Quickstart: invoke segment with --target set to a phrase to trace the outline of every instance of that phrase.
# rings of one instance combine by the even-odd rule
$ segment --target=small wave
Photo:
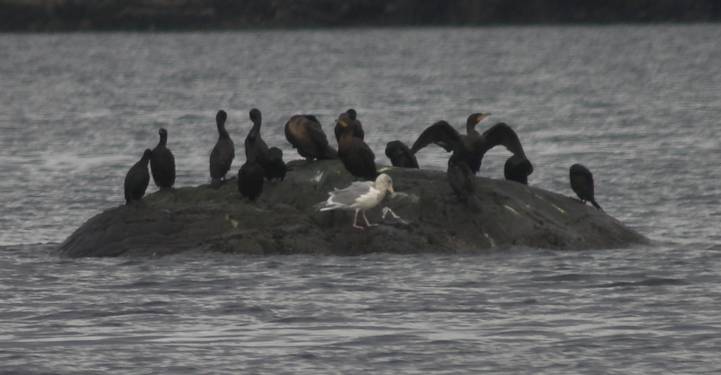
[[[628,282],[626,281],[612,282],[607,284],[603,284],[595,286],[597,288],[607,288],[630,287],[659,286],[668,286],[687,285],[688,283],[687,281],[679,279],[667,278],[649,278],[644,280],[636,281],[632,281]]]
[[[577,281],[586,280],[594,276],[588,274],[568,273],[570,274],[565,274],[549,276],[545,277],[536,278],[535,281],[561,282],[572,281]]]

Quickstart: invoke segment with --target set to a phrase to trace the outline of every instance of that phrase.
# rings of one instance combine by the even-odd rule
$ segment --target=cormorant
[[[279,179],[283,181],[287,171],[287,167],[283,159],[283,155],[282,150],[276,147],[269,148],[268,157],[269,157],[267,166],[264,167],[265,175],[266,179],[271,180],[275,179]]]
[[[414,168],[418,169],[419,167],[417,160],[413,152],[401,141],[395,140],[387,143],[385,151],[386,156],[390,159],[393,166],[397,167],[410,168]]]
[[[293,115],[285,125],[285,136],[289,143],[295,148],[301,156],[309,160],[316,159],[332,159],[337,158],[337,152],[329,145],[326,134],[323,131],[320,123],[316,117],[312,115]]]
[[[225,123],[227,119],[227,115],[225,111],[219,110],[216,116],[216,121],[218,133],[218,139],[210,155],[210,172],[212,183],[212,185],[216,187],[220,185],[221,180],[224,180],[226,174],[230,168],[234,157],[234,145],[225,127]]]
[[[514,181],[518,182],[522,184],[528,185],[528,176],[533,173],[533,168],[530,162],[525,156],[517,155],[513,155],[508,158],[504,166],[504,175],[507,180]]]
[[[175,161],[172,152],[166,147],[167,139],[167,133],[166,129],[162,128],[159,131],[160,140],[158,144],[152,151],[152,156],[150,160],[151,173],[155,184],[161,189],[170,189],[174,185],[175,179]]]
[[[476,125],[489,115],[481,113],[474,113],[467,118],[466,127],[467,135],[461,135],[445,121],[438,121],[423,131],[411,148],[411,152],[416,152],[429,144],[434,143],[453,153],[449,159],[447,172],[450,185],[462,201],[468,202],[469,197],[476,197],[471,194],[474,184],[472,175],[479,171],[481,166],[483,157],[487,151],[498,145],[503,145],[513,154],[525,159],[525,154],[516,133],[506,123],[498,123],[480,135],[475,129]]]
[[[253,201],[261,194],[264,181],[264,169],[254,160],[247,160],[240,168],[238,172],[238,189],[241,195],[248,198]]]
[[[357,118],[357,112],[352,108],[341,114],[341,115],[346,115],[349,120],[347,122],[348,126],[352,129],[352,135],[364,141],[364,131],[361,122]],[[340,126],[338,121],[336,121],[335,129],[334,130],[337,142],[338,142],[343,131]]]
[[[245,148],[246,160],[251,161],[255,161],[259,163],[264,169],[268,162],[269,158],[268,154],[269,150],[267,145],[260,135],[260,128],[262,124],[262,116],[260,110],[254,108],[248,113],[253,124],[252,128],[246,137],[244,143]]]
[[[148,164],[152,156],[152,152],[150,149],[146,149],[141,159],[132,166],[127,173],[124,182],[124,195],[127,205],[131,204],[132,201],[140,201],[145,193],[150,180],[150,176],[148,172]]]
[[[587,200],[597,209],[601,210],[601,208],[595,200],[594,193],[594,183],[592,173],[584,166],[580,164],[573,164],[570,168],[570,184],[572,189],[584,204]]]
[[[378,174],[376,170],[374,153],[362,139],[353,136],[353,129],[352,120],[346,112],[339,117],[337,126],[340,128],[340,137],[338,143],[339,147],[338,154],[347,170],[354,176],[368,180],[375,180]]]
[[[445,121],[438,121],[423,131],[411,148],[411,152],[416,153],[424,147],[432,143],[442,147],[447,151],[461,152],[472,172],[476,173],[479,171],[484,154],[494,146],[502,144],[515,154],[523,153],[523,149],[515,133],[506,123],[498,123],[481,134],[474,128],[489,115],[482,113],[475,113],[468,116],[466,124],[466,134],[462,135]]]

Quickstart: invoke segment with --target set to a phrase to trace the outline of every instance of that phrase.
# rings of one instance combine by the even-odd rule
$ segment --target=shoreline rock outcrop
[[[721,20],[721,8],[716,0],[615,0],[600,2],[579,2],[560,0],[502,0],[351,0],[337,1],[315,0],[150,0],[0,0],[0,31],[152,30],[199,30],[218,29],[381,26],[531,24],[628,23],[689,22],[712,22]]]
[[[60,254],[71,257],[134,256],[166,255],[191,250],[200,250],[254,254],[321,254],[350,255],[374,252],[410,253],[479,250],[507,246],[521,246],[555,249],[589,249],[622,247],[646,243],[648,239],[605,213],[566,196],[509,181],[477,177],[477,195],[481,205],[481,212],[473,212],[454,196],[442,171],[393,168],[385,172],[392,176],[397,193],[367,213],[370,220],[382,224],[361,231],[351,227],[353,212],[341,211],[319,212],[316,205],[327,198],[327,191],[349,185],[353,179],[338,160],[312,162],[298,161],[289,163],[291,170],[284,181],[265,184],[263,194],[255,203],[241,198],[233,178],[216,190],[207,185],[159,191],[148,195],[140,203],[108,209],[90,219],[67,238],[58,248]],[[391,218],[380,220],[381,209],[387,205],[408,223]]]

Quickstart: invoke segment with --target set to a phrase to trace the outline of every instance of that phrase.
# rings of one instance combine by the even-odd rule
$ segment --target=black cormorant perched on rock
[[[448,161],[447,174],[447,178],[450,186],[459,199],[461,201],[474,211],[479,212],[481,209],[481,205],[479,200],[475,193],[475,177],[473,173],[461,153],[453,153]]]
[[[225,179],[226,174],[230,168],[234,157],[234,145],[225,127],[225,123],[227,119],[227,115],[225,111],[219,110],[216,116],[216,121],[218,133],[218,139],[210,155],[210,173],[212,182],[211,184],[216,187],[219,186],[221,181]]]
[[[595,207],[600,210],[602,209],[595,200],[594,193],[594,183],[592,173],[584,166],[580,164],[573,164],[570,168],[570,184],[572,189],[584,204],[587,200]]]
[[[400,141],[396,140],[387,143],[385,151],[386,156],[391,160],[392,165],[396,167],[409,168],[414,168],[418,169],[419,167],[417,160],[413,152],[409,149],[407,145]]]
[[[410,150],[414,153],[429,144],[434,143],[453,153],[449,159],[447,175],[448,174],[449,183],[461,200],[468,202],[468,197],[476,197],[470,194],[474,186],[473,177],[480,169],[483,157],[487,151],[498,145],[504,145],[509,151],[523,159],[526,157],[520,142],[515,132],[506,123],[498,123],[481,134],[475,130],[475,126],[489,115],[481,113],[474,113],[468,117],[466,125],[467,135],[461,135],[445,121],[438,121],[423,131]],[[528,166],[532,171],[532,167],[528,161]]]
[[[268,146],[262,138],[260,133],[260,129],[262,124],[262,116],[260,110],[254,108],[248,113],[253,124],[251,129],[244,141],[246,160],[252,160],[258,162],[263,167],[265,167],[268,161]]]
[[[175,179],[175,161],[172,152],[166,147],[167,141],[167,133],[166,129],[162,128],[159,131],[160,140],[158,144],[152,151],[152,156],[150,160],[150,164],[152,176],[155,183],[160,189],[169,189],[174,185]]]
[[[525,153],[516,133],[506,123],[497,123],[481,134],[475,130],[475,126],[489,115],[481,113],[474,113],[468,117],[466,126],[467,134],[462,135],[445,121],[438,121],[423,131],[410,149],[414,154],[424,147],[432,143],[439,145],[449,152],[458,152],[462,154],[458,156],[464,158],[473,173],[477,173],[480,169],[484,155],[489,150],[498,145],[504,145],[511,153],[526,158]]]
[[[320,123],[316,117],[312,115],[293,115],[285,125],[285,136],[289,143],[295,148],[301,156],[309,160],[318,159],[332,159],[337,158],[337,152],[329,145],[327,137],[322,128]]]
[[[238,174],[238,189],[241,195],[248,198],[253,201],[261,194],[264,181],[264,169],[254,160],[248,160],[240,167]]]
[[[145,193],[150,180],[150,176],[148,172],[148,165],[153,153],[150,149],[146,149],[141,159],[132,166],[127,173],[124,182],[124,193],[126,204],[131,204],[132,201],[140,201]]]
[[[360,138],[353,136],[353,129],[352,120],[346,112],[339,117],[337,126],[340,128],[340,137],[338,141],[338,155],[341,160],[348,171],[354,176],[368,180],[374,180],[378,174],[375,165],[375,155],[368,145]]]
[[[347,122],[348,126],[352,129],[352,135],[364,141],[364,131],[361,122],[357,118],[357,112],[352,108],[341,114],[342,115],[346,115],[348,120]],[[340,126],[338,121],[336,121],[335,129],[334,130],[337,142],[340,138],[340,134],[344,131]]]
[[[283,181],[287,171],[287,167],[283,159],[283,155],[282,150],[276,147],[270,147],[268,153],[268,164],[264,167],[265,175],[266,179],[270,180],[277,179]]]
[[[475,197],[475,190],[474,173],[471,167],[471,162],[475,159],[471,149],[466,144],[467,136],[462,136],[445,121],[438,121],[425,130],[419,137],[414,144],[411,150],[414,153],[429,144],[434,143],[439,145],[448,151],[452,151],[452,154],[448,161],[447,178],[452,189],[461,201],[468,203],[468,197]]]
[[[508,158],[504,166],[504,177],[508,180],[518,182],[522,184],[528,185],[528,176],[533,173],[533,168],[530,162],[525,156],[519,155],[513,155]]]

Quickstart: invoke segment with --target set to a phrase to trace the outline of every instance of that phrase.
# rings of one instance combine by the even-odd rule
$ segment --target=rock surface
[[[346,211],[318,212],[316,205],[327,198],[327,191],[349,185],[352,179],[339,161],[291,162],[292,169],[283,182],[266,183],[261,197],[254,204],[241,198],[234,178],[216,190],[207,185],[156,192],[147,196],[140,204],[112,208],[91,218],[63,242],[57,250],[66,256],[166,255],[194,249],[255,254],[292,253],[350,255],[373,252],[413,253],[435,251],[481,250],[502,246],[521,246],[558,249],[585,249],[621,247],[648,242],[646,238],[606,214],[569,197],[509,181],[477,178],[477,194],[481,204],[481,212],[473,212],[453,195],[443,172],[394,168],[386,171],[393,179],[397,194],[389,197],[378,207],[368,212],[369,219],[382,225],[361,230],[351,228],[353,213]],[[390,207],[409,224],[388,217],[384,222],[380,218],[382,205]]]

